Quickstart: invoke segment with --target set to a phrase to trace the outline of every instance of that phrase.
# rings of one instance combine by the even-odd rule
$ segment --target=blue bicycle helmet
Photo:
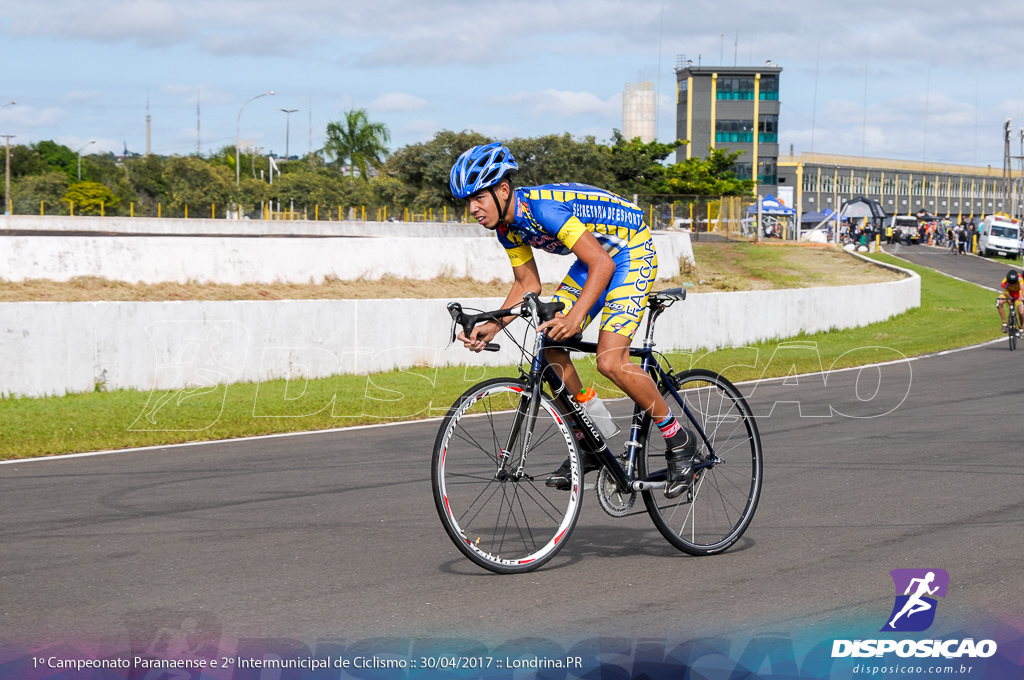
[[[497,142],[473,147],[464,152],[452,167],[450,174],[450,190],[456,198],[465,199],[480,190],[495,185],[509,172],[518,170],[518,165],[508,148]]]

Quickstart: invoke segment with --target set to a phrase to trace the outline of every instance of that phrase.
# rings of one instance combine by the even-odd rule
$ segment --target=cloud
[[[66,96],[65,100],[72,103],[77,103],[95,101],[99,99],[103,94],[97,90],[77,90],[69,92]]]
[[[9,10],[9,34],[23,36],[44,36],[82,39],[100,42],[117,42],[132,41],[148,47],[165,46],[179,42],[188,35],[186,18],[175,3],[158,0],[133,0],[126,2],[89,2],[82,0],[66,0],[62,2],[14,2]]]
[[[504,107],[513,107],[526,110],[538,116],[549,115],[572,117],[592,115],[621,118],[621,93],[605,100],[589,92],[575,92],[551,89],[532,92],[522,91],[514,94],[494,97],[491,103]]]
[[[391,113],[406,113],[425,110],[430,108],[430,103],[426,100],[411,94],[394,92],[382,94],[370,103],[368,108],[374,112]]]

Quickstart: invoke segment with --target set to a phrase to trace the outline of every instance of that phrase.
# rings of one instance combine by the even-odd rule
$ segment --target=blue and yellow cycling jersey
[[[568,255],[583,231],[591,231],[608,254],[613,258],[642,232],[648,232],[643,212],[638,206],[615,194],[592,186],[574,183],[562,183],[515,189],[515,218],[511,223],[499,225],[496,229],[499,241],[506,250],[514,267],[526,263],[533,257],[532,248],[538,248],[558,255]]]
[[[600,314],[600,329],[632,337],[641,321],[648,294],[657,273],[657,258],[650,232],[639,207],[616,194],[587,185],[566,183],[515,189],[515,218],[512,223],[499,225],[496,229],[499,241],[506,250],[514,268],[533,259],[532,247],[561,255],[567,255],[583,233],[590,230],[615,264],[615,271],[600,298],[586,316],[584,327]],[[553,297],[570,309],[578,299],[587,278],[587,267],[577,259]]]

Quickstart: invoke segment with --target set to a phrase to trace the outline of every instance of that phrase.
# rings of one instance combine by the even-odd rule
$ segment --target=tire
[[[435,441],[432,458],[432,487],[436,510],[450,539],[467,558],[487,570],[505,574],[529,572],[545,564],[566,544],[579,516],[583,494],[582,477],[575,437],[558,407],[546,394],[542,396],[528,454],[523,464],[524,431],[520,430],[511,446],[504,474],[498,472],[498,460],[510,434],[526,385],[522,380],[499,378],[482,382],[464,393],[453,405],[444,418]],[[568,457],[571,465],[572,487],[566,491],[545,486],[546,478]]]
[[[701,556],[724,552],[739,540],[748,527],[756,511],[761,491],[763,472],[762,447],[754,416],[739,391],[725,378],[711,371],[696,368],[676,375],[676,388],[711,444],[719,461],[699,469],[691,490],[674,499],[669,499],[658,489],[643,492],[644,503],[656,527],[671,544],[686,553]],[[656,477],[666,469],[663,450],[651,443],[640,458],[639,471],[642,477]],[[682,424],[692,428],[669,392],[665,388],[666,399]],[[698,454],[705,462],[711,457],[707,446],[699,436]],[[648,442],[660,441],[652,426]]]
[[[1008,324],[1007,328],[1009,349],[1012,351],[1016,349],[1017,341],[1017,334],[1018,328],[1012,324]],[[1016,311],[1011,307],[1010,313],[1015,315]]]

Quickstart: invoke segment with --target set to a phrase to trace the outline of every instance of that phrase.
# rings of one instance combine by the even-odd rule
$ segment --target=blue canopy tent
[[[803,213],[800,219],[801,225],[808,225],[813,226],[834,218],[836,214],[834,210],[828,209],[824,211],[810,212]]]
[[[780,201],[770,194],[766,194],[760,202],[760,211],[762,215],[789,216],[794,216],[796,212],[795,209],[787,207]],[[758,213],[758,205],[747,206],[747,214]]]
[[[771,194],[767,194],[756,204],[747,207],[747,214],[760,214],[762,235],[766,236],[782,238],[786,231],[790,218],[795,217],[796,210],[786,206]]]

